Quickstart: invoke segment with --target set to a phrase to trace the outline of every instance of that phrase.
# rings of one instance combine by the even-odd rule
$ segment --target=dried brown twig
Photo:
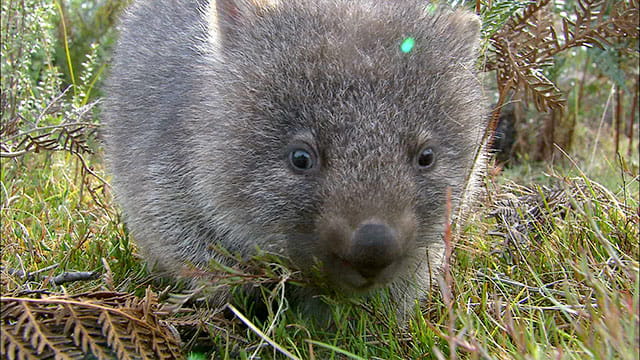
[[[0,128],[0,158],[14,158],[22,156],[30,152],[51,151],[67,151],[73,154],[81,154],[93,152],[87,144],[88,139],[94,138],[99,126],[95,123],[87,121],[91,115],[91,111],[98,102],[94,102],[77,109],[63,120],[59,125],[38,126],[39,120],[51,111],[57,111],[55,105],[50,104],[38,115],[30,128],[26,130],[19,130],[20,124],[26,121],[18,116],[4,124]],[[53,102],[62,100],[58,96]]]

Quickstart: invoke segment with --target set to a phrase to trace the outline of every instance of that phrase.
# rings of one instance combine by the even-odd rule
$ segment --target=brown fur
[[[454,207],[461,204],[485,123],[485,105],[474,69],[480,21],[466,12],[442,10],[429,13],[423,0],[386,1],[372,0],[280,0],[258,5],[252,1],[219,0],[215,2],[178,0],[168,1],[138,0],[123,19],[121,37],[115,53],[104,111],[107,122],[107,144],[117,197],[123,207],[130,230],[150,261],[177,274],[187,264],[203,266],[218,255],[211,249],[215,244],[249,256],[257,246],[289,257],[305,272],[319,263],[330,284],[341,291],[365,293],[374,288],[388,286],[402,313],[407,313],[430,287],[430,280],[441,261],[446,188],[452,189]],[[298,170],[292,166],[291,153],[302,148],[312,158],[314,168]],[[435,163],[422,169],[417,162],[426,147],[434,150]],[[401,41],[410,36],[417,41],[410,53],[400,51]]]

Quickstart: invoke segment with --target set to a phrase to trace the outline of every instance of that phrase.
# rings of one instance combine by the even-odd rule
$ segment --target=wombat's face
[[[359,292],[407,276],[440,258],[448,188],[454,207],[462,193],[479,140],[483,106],[478,82],[473,73],[474,47],[478,30],[477,21],[461,13],[427,15],[421,7],[362,4],[338,1],[336,5],[323,7],[323,14],[302,7],[285,10],[272,9],[253,18],[249,28],[236,27],[223,41],[234,46],[224,51],[224,80],[230,84],[220,96],[225,112],[226,123],[213,135],[203,135],[204,149],[210,142],[219,170],[201,181],[209,186],[217,208],[224,214],[246,231],[235,235],[236,249],[254,248],[250,244],[287,253],[303,270],[317,266],[336,288]],[[400,48],[408,37],[415,41],[413,48]]]

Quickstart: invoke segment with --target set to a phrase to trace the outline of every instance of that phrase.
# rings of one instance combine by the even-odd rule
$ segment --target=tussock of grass
[[[626,198],[623,202],[595,183],[583,178],[573,179],[555,179],[561,184],[563,200],[555,210],[550,208],[547,196],[539,187],[538,205],[522,204],[518,208],[519,217],[507,226],[512,232],[523,222],[530,221],[524,241],[506,241],[502,238],[488,237],[486,229],[491,227],[491,223],[473,224],[474,228],[458,244],[453,287],[459,294],[456,302],[458,329],[466,326],[475,333],[467,338],[483,345],[489,353],[511,358],[615,358],[634,359],[638,352],[638,207],[637,198]],[[512,188],[516,195],[531,195],[531,189]],[[532,221],[530,216],[535,206],[541,213]]]
[[[96,203],[88,187],[98,187],[98,179],[86,178],[84,184],[78,174],[78,165],[72,156],[64,153],[47,153],[43,154],[30,154],[18,160],[1,160],[1,213],[2,221],[0,228],[2,251],[0,258],[4,269],[21,270],[25,273],[31,273],[43,268],[55,265],[51,271],[40,274],[32,282],[24,283],[14,277],[2,276],[2,293],[46,289],[46,285],[36,281],[64,271],[104,271],[103,258],[109,265],[117,285],[138,272],[144,267],[134,253],[123,225],[111,203],[107,188],[101,187],[93,193],[104,201]],[[83,284],[71,284],[70,292],[89,289],[99,283]]]

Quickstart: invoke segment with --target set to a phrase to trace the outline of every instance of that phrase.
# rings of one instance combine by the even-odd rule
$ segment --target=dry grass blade
[[[262,339],[287,358],[295,360],[300,359],[288,351],[278,344],[265,334],[254,324],[245,316],[238,310],[230,304],[226,306],[246,325],[255,333]]]
[[[588,183],[582,178],[566,178],[556,186],[526,187],[510,183],[503,186],[502,193],[496,198],[489,216],[496,218],[496,226],[489,234],[503,238],[506,242],[499,248],[508,250],[513,246],[523,245],[528,246],[532,233],[545,233],[553,220],[566,218],[567,213],[576,211],[592,202],[597,204],[600,209],[616,213],[620,218],[633,224],[639,221],[634,209],[617,201],[615,195],[599,184],[592,182]]]
[[[2,328],[2,355],[9,359],[53,358],[58,359],[82,359],[90,355],[100,359],[182,359],[180,340],[156,314],[158,307],[157,298],[149,291],[144,298],[140,299],[131,295],[115,293],[100,293],[84,294],[72,297],[56,296],[39,299],[29,298],[5,297],[1,298],[3,309],[1,314]]]

